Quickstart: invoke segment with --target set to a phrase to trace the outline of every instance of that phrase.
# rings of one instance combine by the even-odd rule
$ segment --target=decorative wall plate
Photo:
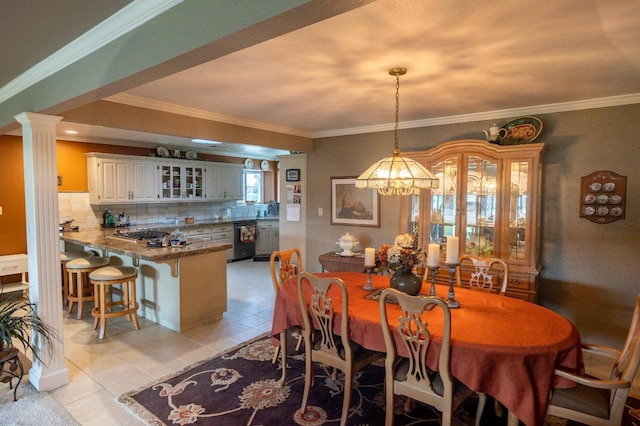
[[[245,159],[244,163],[244,167],[247,169],[249,169],[253,168],[253,161],[250,159]]]
[[[595,223],[604,224],[625,218],[626,176],[622,176],[610,171],[597,171],[581,178],[580,216]]]
[[[262,160],[260,164],[260,166],[261,170],[265,171],[269,170],[269,162],[266,160]]]
[[[540,135],[543,125],[541,120],[532,116],[516,118],[502,127],[507,131],[505,135],[502,139],[501,145],[509,145],[531,143]]]
[[[197,158],[197,153],[193,151],[188,151],[185,153],[185,157],[188,159],[192,160],[196,160]]]
[[[156,151],[159,156],[162,157],[166,158],[169,157],[169,151],[164,147],[157,147],[157,149]]]

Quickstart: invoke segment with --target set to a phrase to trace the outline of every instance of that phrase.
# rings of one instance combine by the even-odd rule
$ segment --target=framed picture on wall
[[[296,182],[300,180],[300,169],[287,169],[286,172],[286,181],[291,182]]]
[[[380,227],[380,212],[379,207],[380,195],[376,190],[355,188],[355,177],[331,177],[331,224],[336,225],[364,226],[373,227]]]

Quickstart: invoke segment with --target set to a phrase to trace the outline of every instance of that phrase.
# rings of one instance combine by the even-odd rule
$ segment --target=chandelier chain
[[[400,73],[396,73],[396,85],[395,108],[395,125],[394,129],[395,143],[395,149],[399,151],[399,134],[398,136],[399,130],[399,88],[400,84],[399,82],[400,78],[399,77]]]

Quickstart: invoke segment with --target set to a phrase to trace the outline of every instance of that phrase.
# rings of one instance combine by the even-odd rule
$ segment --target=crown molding
[[[609,107],[627,105],[640,103],[640,93],[577,101],[540,105],[467,114],[403,122],[399,123],[399,127],[404,129],[409,128],[428,127],[442,125],[489,120],[503,119],[509,117],[537,114],[543,114]],[[318,132],[313,134],[314,139],[321,138],[389,131],[394,129],[395,123],[388,123],[379,125],[340,129]]]
[[[148,0],[144,1],[134,1],[56,52],[33,66],[0,89],[0,104],[46,78],[72,64],[139,26],[178,4],[184,0]]]

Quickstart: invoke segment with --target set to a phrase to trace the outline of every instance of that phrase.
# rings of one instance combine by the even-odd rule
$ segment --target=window
[[[263,201],[264,184],[263,183],[263,173],[259,171],[246,170],[244,173],[244,192],[245,190],[244,198],[246,202],[253,202],[262,203]]]

